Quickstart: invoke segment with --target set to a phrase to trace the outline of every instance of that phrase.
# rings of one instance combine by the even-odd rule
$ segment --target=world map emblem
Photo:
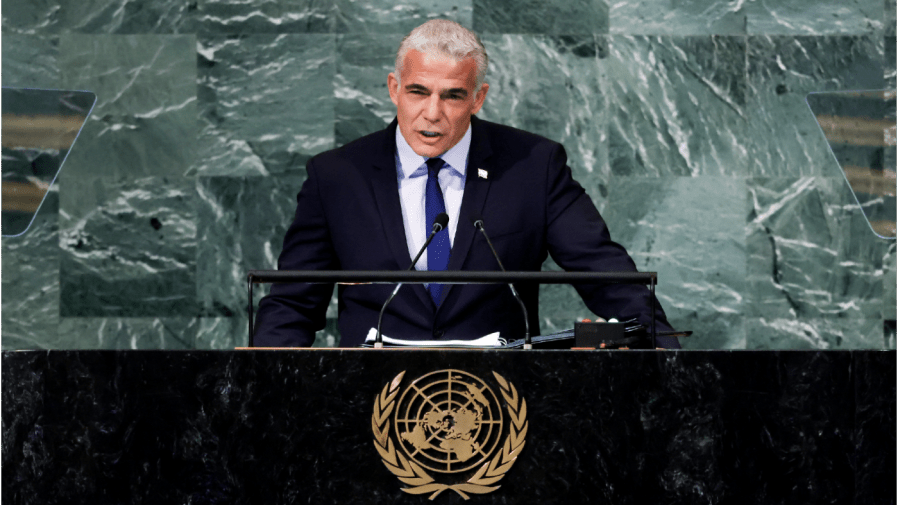
[[[493,371],[501,396],[497,396],[486,382],[474,375],[460,370],[449,369],[427,373],[402,388],[403,371],[385,386],[375,400],[372,424],[375,446],[388,470],[408,486],[401,489],[409,494],[430,494],[431,500],[446,490],[452,490],[467,500],[470,494],[482,494],[494,491],[501,486],[496,485],[513,465],[524,446],[528,426],[525,400],[519,397],[515,386]]]

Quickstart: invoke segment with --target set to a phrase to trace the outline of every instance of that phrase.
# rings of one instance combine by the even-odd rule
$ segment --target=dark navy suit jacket
[[[505,267],[510,271],[539,271],[548,253],[566,271],[636,271],[635,265],[623,247],[611,240],[606,225],[583,188],[572,177],[562,145],[539,136],[472,117],[472,136],[464,194],[448,269],[497,271],[499,267],[482,235],[475,228],[472,221],[481,218]],[[295,219],[287,232],[277,268],[284,270],[405,270],[411,262],[402,220],[395,156],[396,120],[385,129],[311,158],[307,167],[308,177],[298,195]],[[510,340],[524,335],[523,313],[506,285],[447,285],[440,306],[436,308],[423,285],[404,285],[383,316],[383,334],[402,339],[472,339],[497,331]],[[255,346],[307,346],[313,343],[315,332],[325,326],[325,314],[333,289],[333,285],[273,284],[270,294],[260,302],[256,323]],[[340,347],[361,345],[369,329],[377,325],[378,312],[394,286],[380,285],[338,286]],[[637,317],[648,326],[650,315],[650,293],[646,287],[635,285],[578,286],[577,290],[590,310],[603,317],[622,320]],[[538,335],[539,319],[537,287],[520,286],[519,291],[528,308],[531,331]],[[656,314],[659,331],[671,329],[656,301]],[[674,337],[657,341],[661,347],[680,347]]]

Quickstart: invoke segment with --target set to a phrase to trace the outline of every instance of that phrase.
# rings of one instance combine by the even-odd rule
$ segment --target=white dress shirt
[[[396,133],[397,154],[396,159],[399,193],[403,222],[410,259],[413,259],[425,242],[433,223],[426,223],[425,206],[425,195],[428,172],[425,158],[415,153],[404,138],[397,126]],[[438,179],[449,220],[448,228],[450,244],[454,244],[454,239],[465,185],[467,162],[471,141],[471,125],[460,141],[440,157],[447,165],[439,171]],[[427,270],[427,254],[423,254],[414,267],[418,270]]]

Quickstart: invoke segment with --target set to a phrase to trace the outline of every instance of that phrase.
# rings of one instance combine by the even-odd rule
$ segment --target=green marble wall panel
[[[588,309],[572,286],[562,285],[544,285],[540,287],[540,304],[539,308],[540,314],[540,332],[545,335],[558,332],[572,328],[574,323],[585,318],[594,319],[594,314]],[[561,271],[559,267],[550,258],[543,265],[543,271]]]
[[[851,319],[882,319],[883,259],[887,244],[870,232],[844,180],[836,177],[795,178],[754,178],[748,180],[749,202],[747,246],[748,254],[748,289],[746,293],[749,310],[747,314],[771,319],[792,318],[799,320],[828,317]]]
[[[206,317],[198,318],[198,329],[195,340],[195,349],[217,349],[226,350],[248,345],[248,329],[247,316],[242,317]]]
[[[604,215],[614,239],[626,247],[640,270],[659,272],[657,295],[674,327],[693,330],[696,336],[682,342],[692,348],[737,348],[744,337],[738,329],[738,322],[745,310],[743,300],[746,289],[746,252],[744,236],[746,187],[745,179],[720,176],[678,177],[667,176],[658,178],[628,177],[613,178],[609,184],[609,200]]]
[[[894,37],[896,34],[896,11],[898,8],[898,3],[894,0],[884,0],[884,25],[885,35]]]
[[[246,347],[248,343],[248,324],[245,314],[235,317],[210,318],[206,317],[197,319],[198,323],[198,330],[195,341],[195,349],[219,349],[226,350],[238,347]],[[317,333],[312,347],[336,347],[340,340],[336,317],[328,317],[325,328]]]
[[[245,221],[242,195],[247,185],[247,178],[229,177],[200,177],[197,181],[197,251],[196,284],[197,298],[204,316],[236,317],[240,312],[240,307],[246,304],[245,286],[243,286],[244,296],[240,297],[238,291],[242,279],[245,283],[247,269],[243,259],[243,246],[242,233]],[[272,268],[271,262],[256,266],[261,269]],[[287,209],[281,209],[276,215],[283,215]]]
[[[896,52],[896,39],[895,35],[888,35],[884,37],[884,66],[885,88],[890,89],[896,89],[896,59],[898,59],[898,52]]]
[[[486,101],[478,117],[536,133],[564,144],[575,178],[590,188],[590,194],[595,198],[596,183],[606,172],[607,157],[603,145],[606,134],[604,124],[605,104],[602,97],[600,67],[596,64],[605,53],[604,38],[590,35],[556,36],[534,35],[484,35],[483,40],[491,60],[487,80],[490,85]]]
[[[749,161],[746,146],[752,134],[748,129],[744,65],[745,37],[648,37],[610,36],[608,57],[599,62],[604,69],[602,91],[609,105],[608,154],[611,174],[651,176],[662,175],[745,175]]]
[[[333,147],[334,116],[333,91],[334,67],[334,36],[326,34],[261,35],[201,37],[198,43],[198,85],[200,128],[195,165],[189,173],[202,176],[225,175],[266,175],[301,171],[311,156]]]
[[[609,11],[610,34],[649,35],[738,35],[747,33],[748,14],[745,0],[691,0],[668,2],[661,9],[658,0],[610,0]]]
[[[55,341],[44,343],[48,347],[54,349],[162,349],[176,350],[195,348],[200,319],[184,317],[147,318],[141,317],[118,318],[80,317],[62,317],[59,321],[58,330]]]
[[[548,2],[537,0],[473,0],[473,30],[479,34],[557,34],[561,35],[578,34],[601,34],[608,33],[608,5],[605,0],[581,0],[572,2],[562,1]]]
[[[387,0],[370,0],[362,2],[351,0],[335,0],[335,11],[336,33],[396,33],[405,34],[429,19],[438,18],[452,20],[472,29],[472,7],[471,0],[407,0],[403,1]]]
[[[196,187],[193,178],[167,178],[155,177],[118,182],[105,178],[91,177],[66,180],[60,196],[60,246],[62,254],[60,268],[60,315],[64,317],[132,317],[153,316],[160,317],[193,316],[197,314],[195,271],[197,247],[196,242]]]
[[[746,318],[744,323],[747,336],[745,349],[764,350],[789,349],[799,350],[818,349],[860,349],[895,348],[894,337],[890,340],[884,335],[882,319],[855,319],[821,318],[798,319],[792,318],[763,317],[761,318]]]
[[[882,268],[883,272],[882,283],[882,315],[883,319],[898,319],[898,275],[896,275],[896,269],[898,269],[898,258],[896,258],[895,241],[888,245],[888,249],[882,260]]]
[[[360,35],[355,34],[337,35],[336,42],[336,74],[334,79],[335,113],[334,133],[336,146],[341,146],[362,136],[384,128],[396,115],[396,108],[390,99],[387,84],[387,75],[394,71],[396,50],[404,34],[384,34]]]
[[[55,0],[24,1],[12,0],[2,0],[3,20],[2,27],[3,33],[64,33],[68,32],[98,34],[119,33],[123,34],[146,33],[182,33],[192,28],[192,11],[196,9],[196,2],[186,2],[182,0]]]
[[[862,34],[882,30],[884,13],[882,3],[878,0],[857,0],[850,2],[839,0],[763,0],[746,2],[745,9],[747,16],[747,30],[749,34],[786,35]]]
[[[219,317],[244,317],[247,307],[246,275],[250,269],[276,269],[284,235],[294,216],[296,196],[305,178],[301,175],[266,177],[200,177],[197,182],[198,203],[197,214],[198,231],[197,250],[197,294],[204,316]],[[259,291],[267,293],[266,285],[261,285]]]
[[[59,193],[51,189],[36,215],[28,232],[17,237],[4,237],[0,246],[0,260],[2,264],[2,308],[0,314],[2,325],[2,344],[4,349],[29,349],[46,347],[48,339],[55,337],[59,319],[59,285],[60,259],[58,219]]]
[[[296,195],[306,177],[304,172],[297,175],[262,177],[198,177],[196,294],[202,316],[197,336],[197,347],[226,349],[247,344],[248,335],[246,274],[251,269],[276,269],[283,242],[284,235],[294,216]],[[332,347],[339,341],[336,325],[337,306],[335,297],[328,309],[328,327],[319,334],[319,346],[326,345],[329,335]],[[269,290],[270,284],[261,284],[254,287],[254,306]]]
[[[619,0],[609,3],[610,33],[653,35],[737,35],[741,34],[758,35],[844,35],[867,34],[882,30],[884,25],[884,10],[879,0],[862,0],[851,2],[836,0],[782,0],[776,1],[754,0],[689,0],[659,3],[655,0]]]
[[[866,89],[880,89],[884,86],[883,73],[883,46],[881,37],[748,37],[748,100],[750,128],[752,132],[749,155],[752,162],[749,169],[750,175],[765,176],[779,176],[838,175],[842,171],[833,158],[828,145],[806,103],[806,96],[809,92]]]
[[[64,179],[91,176],[107,176],[122,179],[167,175],[183,175],[193,161],[196,126],[196,42],[193,36],[165,35],[95,35],[67,34],[60,36],[60,52],[61,86],[65,89],[89,90],[97,93],[97,101],[92,114],[84,125],[77,144],[60,175]]]
[[[898,63],[898,54],[896,54],[896,43],[898,43],[898,39],[896,39],[896,24],[898,24],[896,20],[896,7],[898,4],[895,0],[884,0],[885,6],[885,35],[884,39],[885,51],[885,70],[886,86],[890,89],[896,89],[896,63]],[[892,166],[896,166],[893,162]]]
[[[38,88],[43,89],[59,89],[60,85],[59,54],[59,37],[40,35],[8,35],[4,33],[2,37],[2,83],[4,87]]]
[[[287,33],[334,33],[334,0],[245,0],[236,2],[232,0],[199,0],[195,3],[197,10],[196,14],[197,32],[212,34]]]

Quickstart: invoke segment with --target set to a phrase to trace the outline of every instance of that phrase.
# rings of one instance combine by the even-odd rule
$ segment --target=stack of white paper
[[[410,340],[394,339],[382,334],[382,341],[386,344],[396,346],[419,347],[498,347],[506,345],[506,340],[499,337],[499,331],[474,340],[444,340],[440,341],[428,340]],[[369,344],[373,344],[376,338],[377,332],[376,328],[371,328],[366,337],[365,343]]]

